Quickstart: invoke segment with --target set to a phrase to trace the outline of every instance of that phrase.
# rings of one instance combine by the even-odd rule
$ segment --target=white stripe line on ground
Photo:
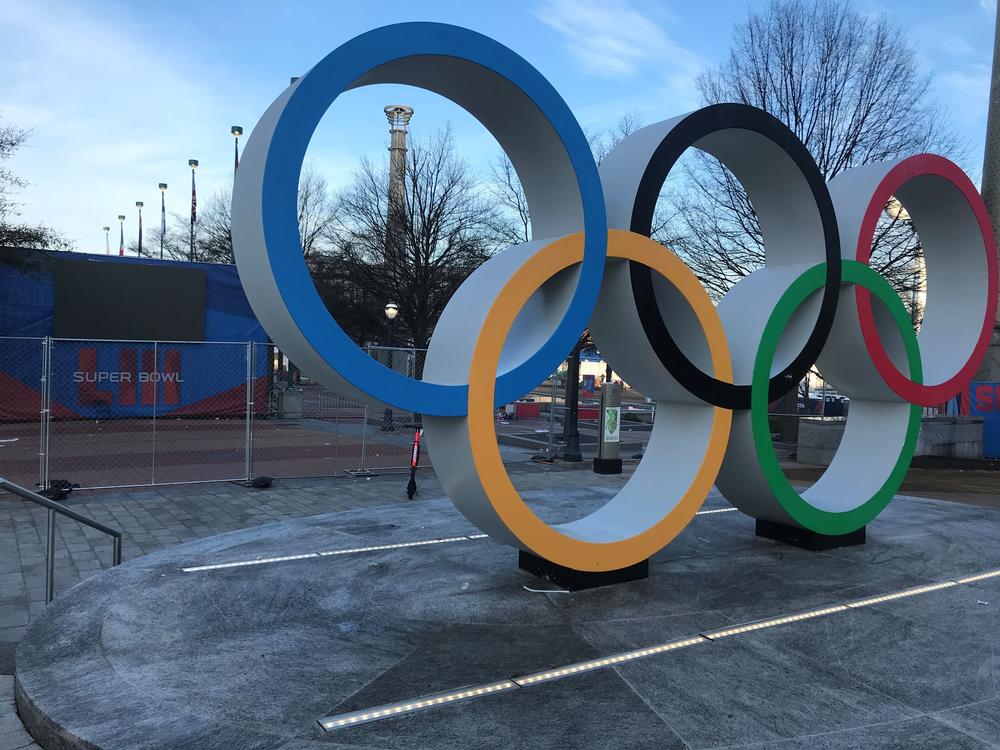
[[[662,654],[701,644],[710,644],[720,639],[796,622],[801,622],[878,604],[999,577],[1000,570],[993,570],[961,578],[921,586],[793,614],[763,619],[721,629],[705,631],[690,637],[585,661],[569,664],[543,671],[503,679],[496,682],[413,698],[409,700],[321,718],[318,723],[328,732],[338,729],[432,708],[455,701],[477,698],[513,688],[523,689],[534,685]]]
[[[427,546],[445,543],[462,542],[487,538],[487,534],[472,534],[459,536],[392,544],[375,545],[337,550],[313,552],[294,555],[246,560],[186,567],[182,568],[182,572],[189,573],[246,567],[318,557],[337,556],[360,553]],[[722,508],[700,511],[695,515],[704,515],[736,511],[736,508]]]

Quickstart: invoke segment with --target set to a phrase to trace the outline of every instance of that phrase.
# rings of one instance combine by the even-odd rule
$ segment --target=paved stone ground
[[[180,543],[276,521],[396,503],[405,499],[406,475],[394,474],[368,478],[277,480],[270,490],[256,490],[229,483],[172,486],[124,491],[76,492],[67,502],[71,507],[124,532],[124,559],[129,560]],[[44,571],[47,512],[0,492],[0,707],[0,750],[37,747],[23,729],[12,707],[13,652],[30,622],[44,607]],[[111,564],[111,544],[107,537],[63,518],[57,522],[56,596]],[[523,491],[550,489],[554,486],[615,489],[628,476],[596,476],[586,464],[572,466],[519,463],[508,466],[515,483]],[[421,499],[440,497],[444,494],[433,472],[424,470],[418,476]]]
[[[276,480],[270,490],[256,490],[233,483],[211,483],[119,491],[77,491],[66,501],[72,508],[123,532],[123,557],[129,560],[172,545],[270,522],[405,501],[408,475],[388,474],[369,478],[318,478]],[[13,674],[13,653],[31,619],[45,607],[45,550],[47,511],[0,491],[0,674]],[[56,575],[56,596],[111,564],[111,540],[104,535],[61,517],[57,522]],[[570,486],[621,485],[623,478],[594,476],[587,465],[552,465],[523,462],[509,465],[516,484],[527,490],[551,486],[553,471],[565,475]],[[432,470],[418,472],[418,485],[421,498],[443,497],[444,493]]]
[[[123,557],[129,560],[176,544],[275,521],[395,503],[406,499],[407,475],[388,474],[367,478],[316,478],[276,480],[269,490],[258,490],[231,483],[210,483],[115,491],[77,491],[65,503],[96,520],[123,531]],[[0,491],[0,750],[38,748],[24,729],[13,707],[13,671],[15,650],[30,621],[45,608],[45,550],[47,511]],[[61,517],[57,522],[56,596],[111,565],[111,543],[109,537]],[[623,477],[597,477],[584,465],[552,465],[521,462],[508,465],[518,487],[524,489],[551,486],[553,472],[562,475],[559,481],[572,486],[621,485]],[[445,493],[431,470],[418,472],[419,498],[438,497]]]
[[[900,495],[869,527],[868,544],[815,553],[757,538],[750,518],[737,512],[699,516],[650,561],[651,575],[644,581],[566,594],[517,571],[510,548],[479,540],[187,573],[187,566],[470,534],[474,529],[444,497],[282,521],[170,547],[83,582],[32,623],[17,651],[16,703],[45,747],[160,748],[167,750],[243,750],[510,748],[597,750],[751,750],[1000,750],[1000,577],[966,581],[963,577],[1000,569],[997,510]],[[471,701],[323,733],[318,718],[558,667],[699,634],[709,635],[690,647]],[[614,490],[585,471],[515,476],[535,512],[553,522],[576,518],[604,502]],[[813,610],[960,578],[954,586],[844,609],[825,609],[810,619],[722,635],[714,632],[769,617]],[[712,492],[708,508],[725,503]]]
[[[10,675],[1,675],[0,680],[0,750],[41,750],[24,728],[15,711],[14,700],[14,678]]]

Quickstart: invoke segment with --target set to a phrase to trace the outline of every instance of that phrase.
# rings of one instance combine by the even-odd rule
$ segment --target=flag
[[[165,203],[165,195],[161,190],[161,244],[162,242],[162,238],[164,238],[166,233],[166,226]]]
[[[123,223],[120,222],[120,241],[119,256],[124,256],[124,238]]]
[[[137,255],[141,257],[142,253],[143,229],[141,207],[139,213],[138,241]]]
[[[197,200],[196,193],[195,173],[192,168],[192,188],[191,211],[191,222],[192,227],[196,221]]]

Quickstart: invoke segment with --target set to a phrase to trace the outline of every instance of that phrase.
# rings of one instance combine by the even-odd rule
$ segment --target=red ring
[[[926,385],[915,383],[899,371],[883,347],[875,325],[869,290],[859,287],[855,291],[862,335],[869,354],[878,372],[893,392],[910,403],[926,406],[939,405],[960,392],[973,377],[988,347],[997,307],[998,288],[998,268],[996,246],[991,222],[981,196],[964,172],[950,160],[934,154],[922,154],[904,159],[891,168],[878,185],[868,206],[860,228],[856,257],[857,261],[868,264],[877,221],[887,202],[902,185],[919,176],[932,175],[945,179],[959,191],[972,209],[979,225],[986,254],[987,278],[987,304],[980,336],[968,360],[956,374],[943,383]]]

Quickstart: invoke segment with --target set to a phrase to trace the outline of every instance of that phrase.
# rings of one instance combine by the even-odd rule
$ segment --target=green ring
[[[752,434],[757,455],[763,474],[777,500],[792,519],[805,528],[826,535],[846,534],[865,526],[881,512],[899,489],[916,448],[922,411],[920,406],[911,404],[908,426],[898,459],[885,482],[867,501],[852,510],[840,512],[825,511],[810,504],[790,485],[781,468],[771,440],[768,418],[768,386],[774,355],[782,333],[794,313],[811,294],[823,287],[826,274],[824,262],[801,274],[780,298],[766,324],[754,363],[750,414]],[[909,367],[909,377],[918,383],[923,383],[919,346],[909,317],[901,300],[885,279],[866,265],[845,259],[842,263],[842,282],[864,286],[887,307],[902,336]]]

